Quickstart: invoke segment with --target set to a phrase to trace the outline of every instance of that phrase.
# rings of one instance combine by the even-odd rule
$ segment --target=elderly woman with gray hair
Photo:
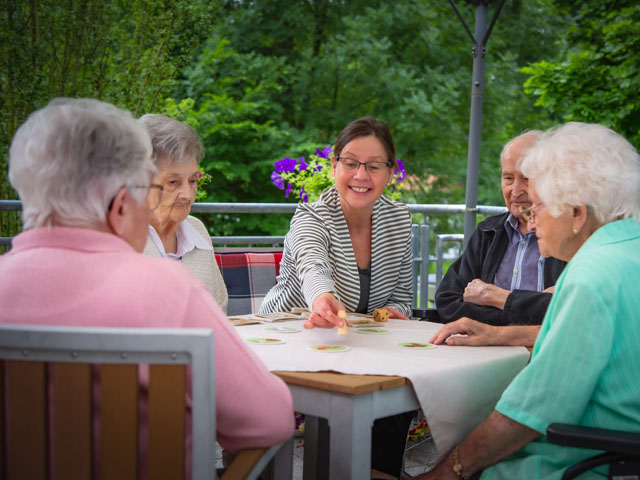
[[[0,323],[105,327],[166,328],[206,328],[215,332],[215,397],[217,438],[223,447],[233,452],[280,443],[292,435],[294,423],[290,392],[282,380],[269,372],[261,361],[237,334],[202,283],[180,264],[140,255],[148,236],[149,213],[160,203],[159,186],[150,180],[154,166],[151,159],[152,149],[148,135],[129,113],[100,101],[85,99],[57,99],[31,115],[15,134],[9,153],[9,178],[22,200],[24,231],[15,237],[11,251],[0,256]],[[146,418],[146,404],[140,404],[140,422]]]
[[[561,276],[541,327],[508,326],[492,328],[495,334],[489,343],[517,344],[527,330],[537,334],[530,362],[506,389],[491,415],[479,426],[434,470],[421,478],[466,478],[484,469],[482,478],[533,478],[560,479],[566,468],[593,456],[593,451],[550,444],[545,436],[548,426],[554,422],[634,432],[640,432],[640,351],[637,346],[640,335],[640,296],[637,291],[640,280],[640,157],[634,147],[617,133],[600,125],[572,122],[544,133],[523,159],[520,169],[528,179],[532,205],[522,211],[530,229],[535,230],[541,254],[569,262]],[[475,333],[459,329],[447,331],[448,335],[460,333],[479,338]]]
[[[153,211],[150,218],[149,235],[144,250],[145,255],[169,258],[181,262],[195,274],[207,287],[224,312],[226,312],[228,300],[227,290],[216,262],[209,233],[203,223],[198,219],[189,215],[191,206],[195,200],[200,172],[198,163],[205,153],[197,133],[192,127],[163,115],[155,114],[148,114],[141,117],[138,121],[147,131],[151,139],[157,171],[152,178],[152,182],[162,186],[162,199],[159,206]]]

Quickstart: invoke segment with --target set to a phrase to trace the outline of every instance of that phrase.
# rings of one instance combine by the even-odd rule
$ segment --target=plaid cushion
[[[229,300],[227,310],[228,316],[257,313],[263,300],[267,293],[276,283],[276,277],[279,273],[279,265],[282,258],[282,252],[272,252],[268,253],[216,253],[215,256],[228,292]]]

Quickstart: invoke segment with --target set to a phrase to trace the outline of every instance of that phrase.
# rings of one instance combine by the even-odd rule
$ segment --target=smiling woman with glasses
[[[142,117],[137,121],[148,131],[153,147],[153,154],[157,167],[157,172],[153,175],[147,199],[152,212],[150,219],[149,234],[144,251],[145,255],[160,256],[181,262],[195,274],[207,287],[225,313],[228,301],[228,293],[215,258],[209,232],[202,222],[189,214],[197,192],[198,182],[201,175],[198,164],[204,153],[203,148],[197,133],[192,127],[163,115],[149,114]]]
[[[312,312],[304,328],[332,328],[345,322],[337,314],[344,311],[371,314],[376,308],[387,308],[391,318],[406,319],[410,315],[413,296],[412,269],[412,253],[410,243],[411,216],[406,205],[390,200],[382,194],[392,178],[395,165],[395,146],[390,132],[385,124],[371,117],[364,117],[350,123],[339,135],[335,143],[331,169],[336,185],[323,192],[317,202],[298,205],[287,235],[277,283],[268,293],[261,306],[261,313],[289,311],[296,307],[306,307]],[[400,476],[406,436],[411,418],[410,414],[377,421],[373,431],[374,443],[373,468],[396,477]]]
[[[410,233],[410,215],[406,206],[390,200],[383,195],[384,189],[392,179],[395,165],[395,146],[390,132],[385,124],[371,117],[364,117],[351,123],[337,136],[331,170],[336,185],[325,191],[317,202],[300,205],[291,222],[291,228],[286,240],[278,283],[267,295],[260,308],[263,313],[291,310],[296,307],[308,307],[312,312],[307,328],[319,327],[332,328],[343,323],[337,315],[339,311],[370,313],[375,309],[384,307],[389,310],[392,318],[407,318],[411,311],[412,295]]]

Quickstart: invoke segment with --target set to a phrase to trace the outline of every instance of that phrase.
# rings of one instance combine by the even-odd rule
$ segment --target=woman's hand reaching
[[[312,312],[308,320],[303,325],[305,329],[322,328],[332,328],[338,326],[343,326],[345,321],[337,315],[341,311],[346,311],[345,307],[336,298],[331,292],[326,292],[319,295],[314,301],[312,308]]]

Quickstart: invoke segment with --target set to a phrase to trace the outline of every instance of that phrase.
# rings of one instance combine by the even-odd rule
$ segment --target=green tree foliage
[[[9,138],[29,113],[56,96],[83,96],[99,98],[129,109],[136,115],[154,108],[173,86],[179,69],[190,59],[189,54],[208,33],[214,10],[207,2],[140,0],[128,2],[109,2],[89,0],[61,2],[50,0],[29,1],[19,0],[4,3],[0,15],[2,56],[0,73],[4,88],[0,93],[1,132],[3,139]]]
[[[169,0],[95,1],[14,0],[0,3],[0,171],[6,176],[6,153],[12,135],[28,114],[56,96],[88,96],[107,100],[140,115],[149,112],[165,113],[194,125],[203,139],[207,153],[202,165],[212,178],[206,187],[208,202],[258,202],[291,201],[270,182],[274,162],[284,157],[299,158],[333,143],[339,131],[352,120],[370,114],[388,123],[395,137],[398,158],[404,160],[411,187],[403,192],[403,201],[425,203],[464,203],[472,67],[471,42],[447,0],[272,0],[259,2],[239,0]],[[631,0],[591,2],[572,0],[508,0],[495,26],[487,46],[480,169],[479,204],[502,204],[499,184],[499,153],[505,142],[525,129],[544,128],[569,118],[606,123],[638,143],[638,43],[639,7]],[[242,219],[216,215],[208,224],[217,235],[286,233],[288,217],[242,215]],[[462,0],[454,0],[472,31],[475,21],[475,4]],[[1,198],[14,198],[5,177],[0,178]],[[499,2],[489,2],[489,18]]]
[[[170,110],[184,98],[194,99],[194,107],[181,118],[196,124],[207,148],[206,167],[213,177],[209,201],[285,201],[283,193],[269,182],[274,162],[282,158],[313,154],[316,147],[333,143],[339,131],[350,121],[363,115],[372,115],[386,122],[393,132],[399,158],[403,159],[413,183],[404,194],[404,201],[426,203],[464,203],[472,67],[471,42],[448,2],[419,1],[273,0],[266,2],[225,1],[214,35],[206,42],[197,63],[187,67],[169,105]],[[539,128],[549,123],[546,113],[537,110],[521,91],[525,75],[518,68],[551,55],[558,29],[564,28],[561,21],[540,13],[540,3],[517,0],[507,2],[490,38],[487,59],[483,132],[480,203],[500,204],[502,200],[499,187],[499,153],[505,141],[527,128]],[[232,226],[219,224],[216,228],[247,229],[241,233],[263,233],[264,219],[246,220]],[[459,0],[459,8],[472,30],[475,20],[475,7]]]
[[[556,0],[555,11],[570,19],[570,28],[558,43],[560,48],[557,55],[547,60],[539,61],[521,70],[529,76],[525,84],[526,92],[538,98],[535,103],[549,113],[556,122],[577,121],[603,123],[627,137],[636,147],[640,147],[640,58],[638,54],[640,47],[640,3],[630,0],[610,0],[595,2],[583,2],[575,0]]]
[[[281,93],[280,78],[287,73],[280,59],[267,57],[252,52],[240,54],[229,47],[229,42],[217,36],[207,41],[196,63],[184,69],[184,77],[173,98],[167,98],[162,112],[191,124],[199,133],[205,146],[205,158],[201,164],[211,176],[211,182],[207,185],[208,201],[223,202],[271,202],[279,200],[282,194],[269,183],[270,173],[276,160],[289,146],[301,143],[302,137],[280,120],[283,116],[278,101]],[[217,235],[243,234],[286,231],[290,216],[267,215],[243,215],[242,218],[226,215],[210,215],[206,225]]]
[[[0,127],[0,198],[16,198],[6,179],[8,146],[16,130],[31,112],[43,106],[52,98],[61,96],[98,98],[128,109],[137,115],[156,109],[174,86],[179,70],[190,61],[190,54],[210,33],[210,26],[215,19],[216,3],[207,1],[178,0],[174,1],[140,0],[126,1],[70,0],[63,2],[52,0],[10,0],[0,3]],[[3,232],[16,233],[17,225],[3,225]]]

